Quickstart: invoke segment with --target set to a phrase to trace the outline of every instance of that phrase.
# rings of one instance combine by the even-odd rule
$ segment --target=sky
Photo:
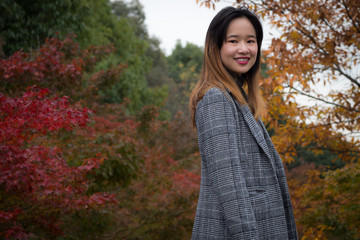
[[[196,3],[196,0],[139,0],[144,7],[145,17],[146,17],[145,22],[150,36],[155,36],[161,40],[161,48],[165,53],[166,55],[170,55],[175,46],[177,40],[180,40],[183,46],[188,42],[203,47],[204,45],[205,37],[207,29],[212,19],[218,11],[227,6],[232,6],[232,0],[224,0],[216,4],[215,10],[207,8]],[[269,31],[269,27],[264,27],[264,48],[271,38]]]

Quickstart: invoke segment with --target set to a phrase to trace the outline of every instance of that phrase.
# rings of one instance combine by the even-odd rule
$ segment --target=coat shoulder
[[[232,105],[234,104],[233,100],[230,95],[225,91],[227,90],[223,90],[216,87],[212,87],[206,92],[202,98],[198,103],[197,108],[206,105],[219,102],[230,103],[228,104]]]

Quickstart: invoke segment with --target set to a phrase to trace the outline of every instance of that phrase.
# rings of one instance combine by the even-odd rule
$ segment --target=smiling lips
[[[238,57],[240,58],[235,58],[235,61],[240,64],[243,65],[247,64],[249,62],[250,58],[248,57]]]

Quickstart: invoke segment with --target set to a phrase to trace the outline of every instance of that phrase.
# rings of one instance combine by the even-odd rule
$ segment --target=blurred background
[[[196,133],[192,127],[188,110],[188,97],[200,75],[203,57],[203,44],[207,28],[214,15],[225,6],[247,6],[258,14],[264,26],[265,36],[261,68],[261,89],[267,104],[267,114],[262,118],[285,165],[299,233],[300,239],[360,239],[360,66],[360,2],[356,0],[263,1],[223,0],[154,1],[144,0],[55,0],[45,1],[1,0],[0,8],[0,239],[190,239],[200,183],[200,161]]]

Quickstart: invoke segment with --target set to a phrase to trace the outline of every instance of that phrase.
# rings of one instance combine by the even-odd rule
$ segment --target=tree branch
[[[328,19],[326,19],[323,17],[321,17],[322,21],[334,32],[338,35],[340,35],[339,32],[335,31],[337,30],[331,26],[327,20]]]
[[[349,155],[355,153],[360,154],[360,151],[359,150],[351,149],[342,150],[333,148],[334,147],[325,146],[327,147],[307,147],[307,149],[322,150],[327,150],[334,153],[341,154],[345,154]]]
[[[360,33],[360,29],[359,28],[356,24],[356,23],[350,14],[348,7],[345,2],[344,0],[342,2],[342,4],[344,7],[346,11],[347,15],[350,19],[353,25],[357,31],[359,33]]]
[[[295,29],[296,29],[311,40],[315,46],[319,48],[323,54],[329,57],[330,57],[330,55],[323,47],[319,45],[312,35],[297,21],[297,24],[303,28],[302,30],[300,27],[295,27]],[[360,82],[359,82],[354,78],[344,72],[341,68],[338,63],[335,62],[334,65],[337,67],[333,68],[333,69],[337,71],[342,75],[348,79],[354,84],[358,87],[360,88]],[[293,25],[294,25],[294,22],[290,20],[289,22]]]
[[[347,78],[358,87],[360,88],[360,82],[359,82],[354,78],[344,72],[343,71],[338,64],[335,63],[336,68],[334,69],[337,71]]]
[[[289,85],[286,87],[288,87],[294,90],[300,94],[316,100],[332,105],[337,106],[335,107],[343,108],[349,111],[354,112],[360,113],[360,110],[358,110],[344,106],[339,104],[322,99],[318,97],[316,97],[301,91],[298,89]]]
[[[327,126],[331,126],[332,124],[336,124],[349,123],[353,122],[359,119],[360,119],[360,116],[359,118],[355,118],[350,120],[336,121],[334,121],[322,124],[317,124],[312,126],[306,125],[307,126],[302,129],[311,129],[316,128],[320,126],[323,127]]]

